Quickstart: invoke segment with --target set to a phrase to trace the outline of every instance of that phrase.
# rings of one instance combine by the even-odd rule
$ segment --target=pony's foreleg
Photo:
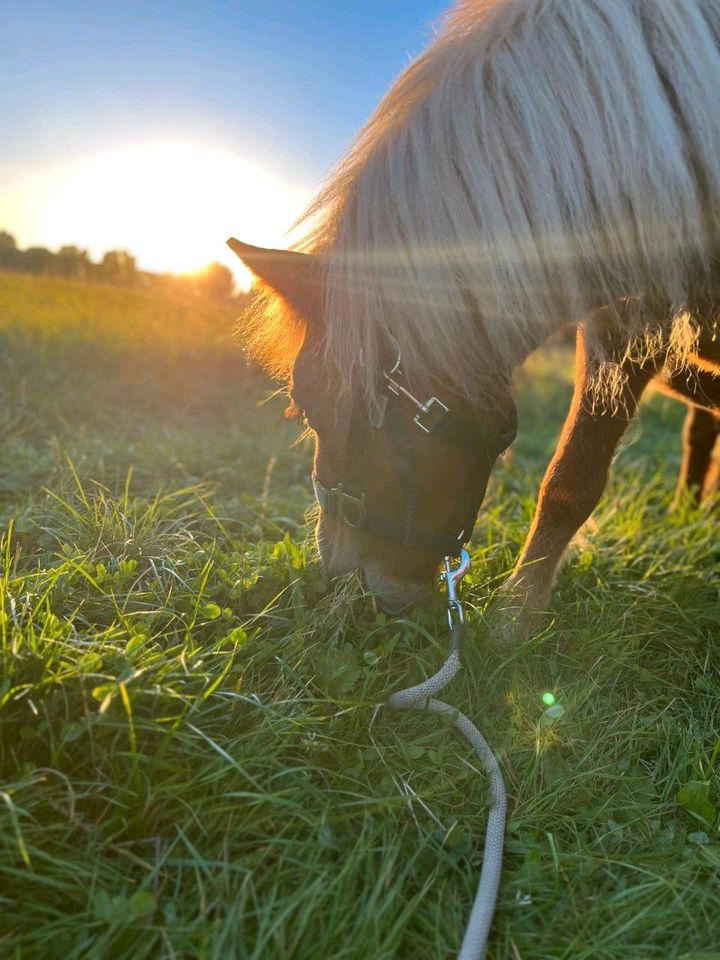
[[[514,637],[526,636],[539,613],[546,610],[557,568],[569,542],[594,509],[604,489],[611,460],[619,442],[636,412],[640,396],[657,369],[657,363],[642,365],[627,362],[623,364],[624,386],[612,410],[595,410],[592,401],[592,379],[584,331],[578,327],[574,396],[556,451],[543,479],[531,529],[513,574],[502,588],[503,634]]]

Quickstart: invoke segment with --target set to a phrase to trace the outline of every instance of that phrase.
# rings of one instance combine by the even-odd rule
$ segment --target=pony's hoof
[[[499,590],[486,615],[491,634],[499,645],[517,645],[526,642],[543,617],[541,606],[532,601],[527,591],[518,584],[508,581]]]
[[[518,645],[524,643],[528,638],[532,625],[532,618],[522,606],[511,602],[509,598],[505,597],[496,600],[485,614],[490,639],[501,647]]]
[[[498,646],[517,646],[526,642],[530,633],[531,625],[525,615],[503,611],[498,619],[493,635],[494,639]]]

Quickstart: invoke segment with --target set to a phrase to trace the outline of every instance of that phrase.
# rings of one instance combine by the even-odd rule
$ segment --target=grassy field
[[[444,611],[437,597],[402,619],[387,619],[357,587],[329,594],[314,557],[309,524],[308,447],[291,447],[297,429],[284,421],[269,383],[248,369],[232,339],[233,309],[158,300],[147,294],[0,274],[1,369],[0,556],[0,955],[10,958],[241,958],[245,960],[433,960],[455,956],[476,884],[485,826],[485,791],[469,748],[441,718],[380,714],[370,730],[375,703],[435,670],[445,656]],[[495,960],[672,960],[720,957],[720,837],[718,830],[720,739],[718,544],[716,521],[687,507],[668,517],[678,460],[682,408],[662,396],[651,396],[623,448],[604,499],[561,573],[547,626],[524,646],[498,649],[482,616],[488,601],[513,564],[532,514],[536,489],[559,429],[570,391],[571,358],[558,350],[536,356],[518,378],[521,429],[510,459],[498,467],[475,532],[465,668],[447,697],[477,721],[500,757],[511,795],[504,878],[489,956]],[[565,710],[561,718],[546,715],[542,692],[552,691]]]

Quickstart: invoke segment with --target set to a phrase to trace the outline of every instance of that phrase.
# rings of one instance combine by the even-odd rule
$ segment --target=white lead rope
[[[455,590],[457,584],[467,571],[470,563],[468,554],[462,550],[460,567],[452,571],[449,559],[445,560],[445,577],[448,589],[449,620],[452,630],[453,648],[451,654],[438,672],[424,682],[391,695],[387,701],[387,706],[399,710],[419,710],[453,716],[457,727],[471,744],[489,777],[492,806],[489,812],[480,880],[461,948],[457,960],[483,960],[497,901],[502,865],[506,810],[506,790],[499,764],[481,733],[469,719],[449,704],[437,700],[433,697],[454,679],[460,668],[460,642],[464,628],[463,612]]]

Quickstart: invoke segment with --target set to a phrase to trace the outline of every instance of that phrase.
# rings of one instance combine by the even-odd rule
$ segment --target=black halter
[[[512,419],[500,436],[493,437],[486,424],[479,418],[460,417],[453,415],[447,404],[434,395],[423,403],[404,385],[399,359],[390,374],[385,374],[385,391],[380,398],[377,415],[367,419],[374,428],[385,431],[393,454],[395,468],[405,503],[404,515],[401,519],[383,514],[367,505],[365,493],[346,476],[333,487],[325,487],[316,476],[312,477],[316,499],[322,510],[349,528],[362,531],[376,538],[398,543],[407,548],[452,557],[457,557],[469,538],[485,491],[478,476],[478,494],[454,534],[442,535],[417,528],[418,494],[416,471],[412,456],[411,430],[418,429],[424,437],[436,437],[474,455],[484,451],[490,464],[514,439],[516,428],[514,409]],[[409,420],[405,408],[411,404],[415,414]],[[352,422],[348,434],[348,449],[352,443]]]

